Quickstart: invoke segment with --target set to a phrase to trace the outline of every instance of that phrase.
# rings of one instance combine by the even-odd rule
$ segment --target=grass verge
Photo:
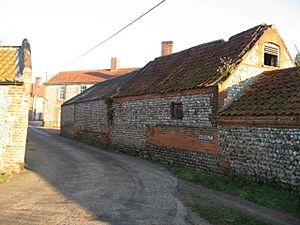
[[[11,174],[4,173],[0,173],[0,184],[5,182],[8,178],[10,175]]]
[[[242,225],[240,224],[247,225],[266,225],[270,224],[262,221],[243,214],[232,209],[224,207],[221,206],[210,202],[211,203],[201,204],[201,203],[196,205],[194,211],[200,214],[202,218],[206,219],[206,220],[212,224],[221,225]]]
[[[215,190],[224,192],[231,195],[250,201],[263,206],[283,212],[287,213],[295,217],[300,218],[300,193],[293,193],[283,189],[274,187],[264,184],[259,184],[238,178],[233,178],[229,180],[219,177],[188,169],[181,167],[171,165],[166,167],[174,174],[180,178]]]

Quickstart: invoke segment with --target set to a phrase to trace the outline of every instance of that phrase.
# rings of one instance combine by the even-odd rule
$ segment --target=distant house
[[[29,119],[31,121],[42,121],[43,119],[44,97],[45,99],[45,88],[42,82],[42,77],[36,77],[35,83],[31,83],[30,98]]]
[[[251,84],[257,75],[257,81],[261,79],[266,91],[272,92],[273,87],[280,90],[280,82],[284,82],[284,74],[288,74],[289,85],[281,87],[292,87],[293,82],[291,78],[293,70],[279,70],[286,68],[293,67],[294,63],[284,43],[275,27],[271,25],[262,24],[230,37],[228,41],[219,40],[203,44],[172,54],[166,54],[157,58],[138,71],[129,79],[109,98],[94,100],[99,93],[111,87],[110,83],[95,90],[91,89],[89,95],[95,97],[81,101],[85,94],[83,93],[62,106],[62,134],[66,136],[73,136],[93,144],[107,145],[116,150],[139,155],[143,157],[148,156],[155,160],[165,163],[179,165],[215,174],[232,173],[244,176],[248,179],[254,179],[263,181],[274,180],[282,184],[292,185],[299,184],[299,166],[295,168],[285,166],[294,162],[300,150],[296,150],[295,157],[287,157],[289,153],[282,149],[283,154],[278,157],[277,148],[281,148],[286,144],[280,139],[281,146],[274,144],[275,150],[263,148],[269,144],[265,139],[270,139],[272,143],[277,143],[277,136],[271,134],[268,122],[261,124],[265,129],[253,129],[252,134],[260,136],[247,148],[247,142],[251,143],[251,137],[247,136],[249,140],[240,138],[242,129],[249,131],[248,124],[244,123],[237,134],[223,134],[234,130],[226,125],[226,114],[217,114],[231,108],[238,101],[242,97],[246,87],[250,85],[250,91],[255,90]],[[299,119],[294,110],[298,108],[294,105],[289,103],[293,115],[285,117],[284,121],[295,120],[295,122],[281,123],[281,127],[287,127],[275,132],[282,133],[286,140],[290,140],[289,146],[296,146],[299,142],[295,137],[299,137]],[[259,93],[249,102],[251,110],[257,109],[255,116],[269,112],[274,124],[279,121],[277,116],[271,116],[274,109],[268,102],[275,99],[270,98],[259,101]],[[274,77],[274,82],[281,81],[267,89],[269,84],[267,74]],[[282,93],[281,104],[285,105],[284,101],[298,101],[296,97],[285,98]],[[233,116],[229,125],[234,127],[241,118]],[[246,153],[256,151],[256,158],[245,157]],[[263,159],[270,164],[261,163],[259,156],[265,156],[266,154],[273,155]],[[283,157],[287,159],[283,167],[278,167],[278,163]],[[243,101],[239,107],[247,110],[248,101]],[[99,123],[100,118],[106,118],[107,126],[102,130],[104,122]],[[247,164],[247,174],[240,169],[243,163]],[[282,177],[282,173],[294,174],[294,178]],[[102,136],[92,134],[94,130],[102,132]],[[294,87],[292,94],[298,96],[299,92]],[[244,148],[236,147],[240,153],[235,154],[235,144]],[[102,107],[90,107],[94,104],[100,104]],[[280,71],[281,76],[276,77],[276,71]],[[259,110],[264,109],[261,105],[265,104],[265,112]],[[260,140],[262,145],[256,145]],[[255,82],[256,87],[261,84]],[[279,169],[275,171],[276,164]],[[287,108],[284,113],[289,113]],[[271,168],[272,172],[266,172]]]
[[[44,126],[49,127],[60,127],[61,109],[61,105],[66,101],[81,93],[87,89],[95,84],[106,80],[119,75],[135,70],[137,68],[119,68],[119,63],[117,58],[111,58],[111,69],[88,70],[80,71],[76,71],[60,72],[45,83],[45,91],[44,114]]]
[[[22,44],[22,46],[0,46],[0,171],[17,172],[23,169],[24,166],[25,150],[28,122],[28,117],[29,101],[31,77],[32,72],[31,69],[31,54],[29,42],[25,39]]]

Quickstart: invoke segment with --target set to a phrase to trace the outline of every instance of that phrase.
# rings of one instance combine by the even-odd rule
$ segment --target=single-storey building
[[[223,124],[219,125],[218,112],[225,112],[244,92],[245,88],[252,84],[252,80],[263,72],[293,67],[294,63],[287,49],[276,28],[272,25],[261,24],[231,37],[227,40],[219,40],[199,45],[183,51],[159,57],[149,63],[137,72],[121,86],[117,92],[105,101],[109,104],[110,110],[107,120],[110,124],[105,135],[105,144],[117,150],[150,157],[161,162],[180,165],[215,174],[221,174],[231,172],[231,168],[238,174],[239,170],[233,168],[235,158],[230,158],[226,152],[229,148],[224,143],[227,139],[222,135],[227,128]],[[95,120],[85,120],[81,127],[68,125],[63,116],[62,127],[62,134],[73,134],[88,127],[99,127]],[[83,117],[82,113],[95,115],[95,112],[83,111],[92,102],[87,101],[79,106],[77,99],[62,107],[63,111],[74,105],[74,125],[78,119]],[[259,177],[263,180],[274,179],[284,184],[283,179],[277,178],[277,171],[273,177],[260,177],[260,173],[253,173],[252,177]],[[295,185],[290,180],[286,183]],[[91,136],[91,140],[99,137]],[[101,93],[101,88],[96,91]]]

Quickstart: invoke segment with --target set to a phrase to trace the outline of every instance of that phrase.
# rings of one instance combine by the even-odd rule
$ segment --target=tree
[[[296,66],[299,67],[300,67],[300,52],[298,52],[295,57],[294,61]]]
[[[300,67],[300,53],[297,46],[295,45],[297,44],[294,45],[297,51],[297,53],[294,59],[295,65],[298,67]]]

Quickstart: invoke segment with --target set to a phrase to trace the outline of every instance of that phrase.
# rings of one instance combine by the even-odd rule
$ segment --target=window
[[[80,86],[80,93],[81,93],[87,89],[87,86]]]
[[[279,67],[279,47],[273,44],[265,44],[264,47],[264,65],[275,67]]]
[[[172,102],[171,107],[171,115],[172,119],[183,119],[183,106],[181,102],[177,103],[179,102]]]
[[[58,95],[59,100],[65,100],[66,96],[66,86],[60,86],[59,89],[59,97]]]

